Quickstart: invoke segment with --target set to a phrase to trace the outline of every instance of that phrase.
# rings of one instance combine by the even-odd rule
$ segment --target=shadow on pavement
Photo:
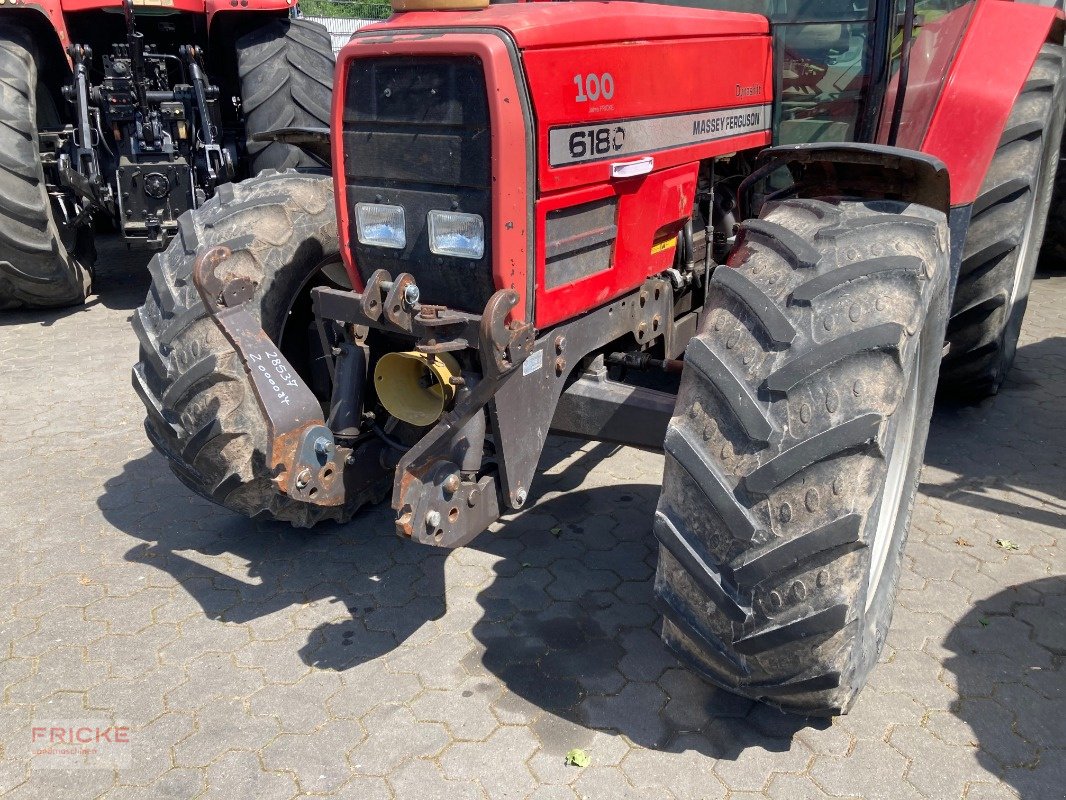
[[[1018,350],[1014,367],[999,394],[974,406],[940,404],[935,412],[925,460],[927,467],[921,493],[991,513],[1057,528],[1066,528],[1066,483],[1063,479],[1064,455],[1066,451],[1066,418],[1062,413],[1062,392],[1066,382],[1066,337],[1058,336],[1023,346]],[[946,482],[937,482],[927,468],[932,467],[955,473]],[[1019,503],[1005,497],[1008,490],[1013,496],[1032,500],[1032,504]]]
[[[1063,673],[1063,662],[1066,657],[1066,574],[1015,585],[981,601],[951,630],[943,645],[954,654],[944,662],[953,677],[960,697],[951,710],[975,733],[978,761],[990,772],[1001,777],[1019,793],[1021,800],[1049,800],[1066,796],[1066,749],[1066,677]]]
[[[470,547],[495,556],[493,580],[473,598],[471,631],[476,644],[461,660],[470,675],[495,674],[510,690],[499,701],[500,713],[531,721],[547,751],[564,751],[597,729],[618,733],[647,748],[695,750],[720,759],[735,759],[747,748],[788,751],[793,734],[807,727],[827,728],[829,722],[793,717],[711,687],[680,666],[662,645],[651,592],[657,553],[650,523],[659,486],[645,483],[622,483],[565,494],[614,448],[598,444],[579,454],[579,442],[553,440],[541,469],[550,469],[553,460],[570,459],[567,471],[540,481],[540,500],[474,541]],[[392,512],[386,505],[365,511],[349,524],[300,533],[286,526],[234,518],[193,497],[170,474],[162,458],[153,453],[128,463],[123,474],[109,480],[98,503],[111,524],[144,541],[127,552],[126,559],[161,570],[178,579],[211,620],[245,623],[289,607],[325,600],[344,604],[348,618],[317,625],[297,654],[304,662],[321,669],[343,671],[388,654],[446,611],[444,571],[448,553],[401,540],[392,533]],[[239,565],[224,572],[197,560],[199,554]],[[471,593],[453,592],[452,602],[471,607]]]

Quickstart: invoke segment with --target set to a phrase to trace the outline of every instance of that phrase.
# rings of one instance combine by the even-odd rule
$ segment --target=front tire
[[[702,675],[736,693],[808,715],[845,714],[877,658],[889,626],[908,524],[928,431],[947,311],[947,221],[942,213],[900,202],[797,199],[768,204],[761,218],[745,223],[739,245],[713,275],[701,330],[688,345],[677,407],[665,440],[666,466],[654,529],[661,543],[655,588],[665,616],[662,636],[668,645]]]
[[[40,156],[38,130],[38,74],[36,50],[31,34],[7,22],[0,24],[0,108],[4,112],[0,124],[0,309],[61,307],[83,304],[91,292],[91,263],[94,252],[90,231],[85,226],[71,233],[66,243],[54,216]]]
[[[140,345],[140,358],[133,371],[133,385],[147,409],[146,432],[180,479],[196,493],[235,512],[252,517],[265,516],[305,528],[327,519],[346,521],[368,497],[353,495],[343,507],[322,507],[301,502],[276,492],[266,465],[267,428],[250,379],[236,353],[208,313],[191,279],[194,257],[203,248],[226,244],[233,253],[226,266],[255,283],[254,297],[245,305],[288,357],[286,334],[290,312],[318,273],[331,271],[340,259],[331,178],[319,175],[269,172],[239,184],[226,184],[202,207],[179,217],[179,233],[165,252],[155,255],[148,266],[153,280],[148,296],[132,320]],[[295,369],[300,370],[299,358],[291,357]]]

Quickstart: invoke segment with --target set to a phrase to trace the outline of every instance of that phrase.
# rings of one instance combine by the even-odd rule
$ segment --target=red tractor
[[[330,130],[285,129],[270,135],[332,159],[332,176],[278,172],[233,185],[180,220],[178,239],[153,261],[154,285],[133,321],[142,347],[133,382],[147,408],[146,432],[190,489],[236,512],[307,525],[350,518],[360,506],[390,496],[399,535],[433,547],[461,547],[502,515],[527,505],[549,431],[665,450],[665,475],[653,525],[661,549],[655,584],[667,643],[703,676],[735,692],[806,714],[843,714],[863,684],[887,635],[936,387],[974,398],[996,389],[1010,363],[1049,205],[1064,117],[1062,15],[1057,9],[993,0],[707,0],[767,15],[626,2],[501,4],[474,10],[406,12],[356,35],[338,59]]]
[[[181,214],[203,205],[221,186],[270,168],[321,166],[321,162],[292,145],[254,141],[254,135],[280,125],[327,125],[334,60],[328,33],[319,25],[292,17],[296,0],[10,0],[0,8],[0,227],[0,308],[64,306],[84,302],[91,290],[95,227],[115,228],[127,242],[161,250],[175,234]]]

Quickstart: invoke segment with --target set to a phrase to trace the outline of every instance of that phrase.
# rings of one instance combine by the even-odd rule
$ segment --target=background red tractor
[[[653,526],[661,547],[656,582],[666,641],[702,675],[739,693],[812,715],[844,712],[866,679],[887,634],[936,388],[973,398],[995,390],[1010,364],[1048,209],[1064,120],[1062,14],[1056,9],[991,0],[710,1],[770,16],[620,2],[498,5],[472,11],[404,13],[356,35],[339,57],[331,130],[280,130],[271,135],[332,158],[333,177],[279,172],[244,181],[182,219],[178,241],[153,261],[151,291],[133,321],[142,347],[133,382],[148,409],[147,433],[189,488],[239,513],[307,525],[350,518],[361,505],[391,495],[398,534],[432,546],[460,547],[504,513],[527,505],[548,431],[665,449],[665,474]]]
[[[59,306],[81,303],[90,292],[94,226],[114,227],[127,242],[162,249],[177,230],[180,214],[202,205],[221,185],[262,171],[320,164],[289,144],[254,142],[253,135],[279,125],[326,125],[334,60],[328,34],[318,24],[291,18],[296,0],[13,0],[0,9],[0,103],[4,116],[0,129],[0,308]]]

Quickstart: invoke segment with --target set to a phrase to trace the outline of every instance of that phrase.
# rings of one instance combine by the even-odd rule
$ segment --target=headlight
[[[435,210],[428,213],[428,220],[430,249],[434,254],[475,259],[479,259],[483,256],[485,248],[484,221],[480,215]]]
[[[406,244],[405,221],[404,209],[400,206],[369,203],[357,203],[355,207],[358,240],[363,244],[403,250]]]

